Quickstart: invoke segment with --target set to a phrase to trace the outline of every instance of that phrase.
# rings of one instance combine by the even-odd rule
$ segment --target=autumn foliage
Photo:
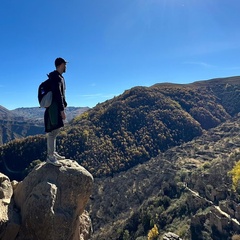
[[[68,125],[63,128],[61,133],[57,140],[58,152],[65,155],[68,158],[76,160],[96,177],[111,175],[120,171],[124,171],[138,164],[146,161],[164,151],[172,147],[191,140],[196,137],[201,135],[203,131],[216,126],[228,119],[237,112],[240,105],[239,84],[231,79],[223,80],[219,80],[200,82],[186,85],[170,84],[160,84],[149,87],[136,87],[126,91],[121,95],[96,106],[83,114],[77,117]],[[39,160],[44,161],[46,156],[46,143],[44,134],[36,136],[14,141],[0,147],[0,171],[14,178],[18,172],[18,179],[20,179],[33,160]]]

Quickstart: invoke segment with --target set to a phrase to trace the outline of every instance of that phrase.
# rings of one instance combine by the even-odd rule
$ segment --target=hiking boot
[[[46,162],[55,166],[56,166],[60,167],[61,165],[58,161],[55,156],[48,156]]]
[[[54,152],[54,157],[58,160],[64,160],[65,158],[65,156],[62,156],[60,155],[56,152]]]

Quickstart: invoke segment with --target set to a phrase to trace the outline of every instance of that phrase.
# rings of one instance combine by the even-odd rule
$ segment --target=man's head
[[[66,72],[66,66],[67,60],[66,62],[63,58],[59,57],[60,58],[56,58],[55,61],[55,66],[58,72],[59,71],[62,75],[62,73]]]

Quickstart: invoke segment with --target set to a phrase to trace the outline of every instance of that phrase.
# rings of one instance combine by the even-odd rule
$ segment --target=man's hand
[[[66,119],[66,115],[64,111],[61,111],[61,116],[64,121]]]

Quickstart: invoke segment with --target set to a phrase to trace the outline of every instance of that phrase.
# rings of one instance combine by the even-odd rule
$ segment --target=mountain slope
[[[45,109],[43,108],[35,107],[32,107],[28,108],[18,108],[10,111],[15,115],[20,116],[24,118],[24,119],[33,120],[36,122],[38,122],[41,124],[43,124],[43,118]],[[88,107],[67,107],[66,111],[67,121],[67,122],[71,120],[75,117],[81,114],[89,109]]]
[[[34,124],[33,122],[29,121],[10,120],[1,120],[0,118],[0,145],[4,144],[14,139],[19,139],[24,138],[24,137],[38,134],[42,134],[44,131],[44,129],[42,125]]]
[[[0,107],[0,145],[4,144],[12,140],[17,139],[23,138],[25,137],[44,133],[44,125],[43,118],[45,109],[37,107],[25,108],[18,108],[11,111],[1,106]],[[84,107],[68,107],[66,111],[67,115],[67,122],[72,120],[75,117],[81,114],[90,108]]]
[[[14,113],[11,112],[11,111],[0,105],[0,119],[6,119],[4,120],[11,118],[11,119],[15,117],[16,117]]]
[[[95,187],[93,193],[93,199],[89,205],[95,231],[92,239],[127,239],[145,239],[149,231],[155,224],[158,228],[159,236],[163,236],[164,232],[172,231],[184,239],[200,240],[207,239],[213,239],[230,240],[234,234],[240,234],[240,211],[238,207],[239,193],[232,190],[232,181],[229,172],[240,158],[240,138],[239,134],[240,128],[240,120],[236,118],[210,130],[201,136],[189,142],[170,149],[145,163],[136,166],[128,171],[119,173],[111,177],[95,179]]]
[[[240,93],[240,84],[239,77],[231,77],[233,78],[217,79],[182,85],[178,84],[157,84],[151,87],[136,87],[126,91],[121,95],[103,103],[77,117],[64,128],[61,135],[58,139],[59,152],[65,154],[66,157],[75,159],[86,168],[95,176],[109,175],[126,170],[139,163],[145,162],[172,147],[191,140],[196,137],[201,135],[205,131],[220,124],[235,115],[239,111]],[[0,149],[0,171],[3,161],[14,168],[12,170],[22,170],[29,166],[30,162],[37,159],[44,160],[44,155],[46,147],[41,138],[37,136],[33,138],[11,143],[11,146],[5,146]],[[27,143],[39,149],[44,153],[39,156],[38,151],[29,153]],[[15,154],[10,154],[12,146],[16,149]]]
[[[95,176],[95,188],[93,192],[93,199],[89,205],[94,227],[94,239],[147,239],[148,232],[156,225],[159,233],[159,238],[166,232],[170,231],[176,233],[184,239],[203,240],[213,239],[228,240],[235,234],[239,234],[240,210],[238,204],[240,192],[232,192],[232,182],[231,177],[228,173],[240,158],[239,145],[240,140],[239,135],[240,123],[236,116],[239,111],[240,90],[239,77],[217,79],[182,85],[165,83],[155,85],[151,87],[136,87],[126,91],[121,95],[103,103],[77,117],[64,128],[58,140],[58,151],[65,154],[69,158],[77,159],[79,163],[88,169]],[[46,141],[44,135],[40,135],[12,142],[0,147],[0,171],[8,175],[13,179],[24,177],[25,171],[33,160],[39,159],[44,161],[46,152]]]
[[[40,134],[44,132],[43,126],[32,120],[28,120],[23,117],[25,116],[18,115],[18,114],[11,111],[2,106],[0,106],[0,145],[4,144],[14,139],[24,138],[24,137],[32,135]]]
[[[168,149],[168,148],[190,140],[197,136],[199,136],[206,130],[216,126],[230,118],[239,111],[239,107],[240,95],[239,94],[240,86],[238,81],[232,86],[232,78],[228,79],[222,79],[187,85],[167,84],[161,84],[150,87],[136,87],[126,91],[120,96],[98,105],[93,109],[82,115],[79,119],[75,119],[71,125],[70,129],[66,129],[67,135],[66,144],[74,143],[71,149],[75,158],[80,160],[84,166],[88,167],[90,161],[93,166],[91,172],[98,176],[104,172],[112,173],[129,168],[137,163],[145,161]],[[83,137],[79,136],[79,143],[75,140],[78,131],[87,133]],[[227,91],[228,96],[235,96],[235,98],[224,97],[223,91]],[[231,95],[226,88],[226,84],[231,85]]]

